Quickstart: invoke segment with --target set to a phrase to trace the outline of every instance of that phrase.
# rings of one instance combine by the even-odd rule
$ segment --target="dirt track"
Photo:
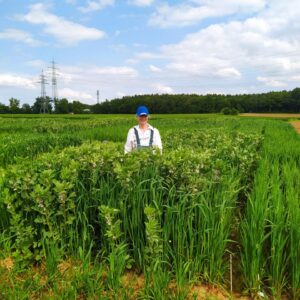
[[[291,123],[291,124],[300,135],[300,121],[293,121],[289,123]]]
[[[263,117],[280,118],[300,118],[300,114],[294,114],[278,113],[279,114],[273,113],[243,113],[245,114],[240,114],[240,116],[258,117]]]

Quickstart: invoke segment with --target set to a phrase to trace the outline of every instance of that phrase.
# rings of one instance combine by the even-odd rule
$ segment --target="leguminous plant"
[[[221,287],[227,298],[238,297],[230,293],[230,282],[233,282],[233,292],[244,293],[253,298],[265,297],[300,299],[300,209],[299,205],[300,185],[300,139],[287,121],[208,115],[190,115],[154,116],[150,123],[160,130],[164,147],[162,155],[151,150],[125,154],[123,149],[128,129],[136,123],[133,116],[19,116],[0,117],[0,299],[37,299],[41,298],[86,299],[202,299],[198,288],[207,285]]]

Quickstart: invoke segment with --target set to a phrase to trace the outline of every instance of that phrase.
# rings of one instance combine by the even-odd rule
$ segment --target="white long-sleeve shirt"
[[[135,127],[138,131],[138,135],[140,140],[140,145],[143,146],[149,146],[151,134],[151,130],[153,130],[153,141],[152,145],[155,149],[155,147],[159,148],[161,153],[162,153],[162,144],[160,135],[159,131],[155,128],[148,124],[148,129],[144,131],[140,129],[139,125],[137,125],[130,129],[127,136],[127,140],[124,149],[125,153],[131,152],[133,150],[137,148],[137,143],[136,136],[134,130]]]

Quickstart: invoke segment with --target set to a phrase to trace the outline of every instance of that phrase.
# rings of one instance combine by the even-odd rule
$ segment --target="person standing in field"
[[[162,154],[162,144],[160,135],[159,131],[148,123],[149,117],[149,112],[147,106],[138,106],[136,113],[136,117],[139,124],[130,129],[127,136],[127,140],[124,149],[126,154],[134,150],[138,150],[151,147],[159,149]]]

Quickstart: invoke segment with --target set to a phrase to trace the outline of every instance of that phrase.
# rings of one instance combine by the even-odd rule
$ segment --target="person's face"
[[[137,118],[139,125],[143,125],[147,123],[148,121],[148,115],[141,115],[143,116],[138,116]]]

